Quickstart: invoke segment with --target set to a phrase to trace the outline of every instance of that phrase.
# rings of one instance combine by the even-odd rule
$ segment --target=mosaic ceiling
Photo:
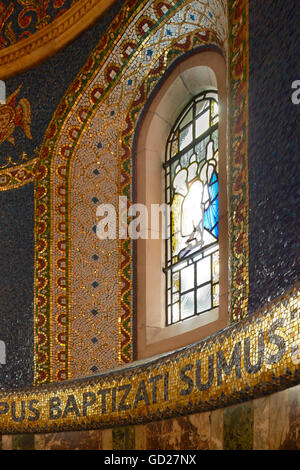
[[[45,27],[64,13],[75,4],[79,0],[13,0],[8,2],[0,2],[0,50],[7,47],[11,46],[19,41],[28,37]]]

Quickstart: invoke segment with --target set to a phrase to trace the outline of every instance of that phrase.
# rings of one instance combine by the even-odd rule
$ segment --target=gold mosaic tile
[[[167,354],[159,359],[146,361],[142,364],[128,366],[89,378],[42,386],[24,391],[2,393],[0,405],[0,431],[5,434],[15,432],[52,432],[66,430],[92,429],[129,424],[140,424],[159,419],[211,410],[253,398],[262,396],[273,391],[283,389],[299,382],[300,370],[300,339],[299,324],[300,306],[299,289],[295,288],[291,293],[271,304],[259,314],[253,315],[199,343],[172,354]]]

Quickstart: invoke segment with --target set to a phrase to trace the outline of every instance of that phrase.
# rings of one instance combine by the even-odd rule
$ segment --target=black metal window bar
[[[163,165],[165,173],[165,194],[166,202],[171,209],[167,222],[166,258],[164,271],[166,275],[166,304],[167,308],[166,325],[171,325],[206,312],[219,305],[219,271],[218,216],[218,96],[216,90],[206,90],[195,97],[185,108],[178,118],[169,136],[167,143],[165,161]],[[200,222],[191,232],[189,236],[182,237],[182,230],[178,229],[184,217],[184,203],[191,194],[192,184],[197,182],[193,189],[195,194],[202,194],[202,200],[195,203],[195,220]],[[177,248],[182,243],[181,249]]]

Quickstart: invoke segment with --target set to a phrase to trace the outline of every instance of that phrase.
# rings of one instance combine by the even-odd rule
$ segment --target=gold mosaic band
[[[248,98],[249,76],[249,39],[248,0],[228,0],[229,39],[229,65],[228,69],[230,92],[230,135],[229,180],[230,214],[229,218],[230,234],[230,249],[231,253],[230,260],[230,319],[233,323],[247,316],[249,287],[249,250],[248,241],[249,219],[248,170]]]
[[[16,392],[5,392],[0,397],[0,432],[5,433],[36,432],[52,432],[64,430],[94,429],[126,424],[137,424],[178,415],[214,409],[269,393],[299,383],[300,373],[300,339],[299,322],[300,308],[299,285],[288,294],[269,305],[258,314],[254,314],[207,339],[178,352],[172,353],[158,359],[129,366],[90,378],[43,386]]]
[[[0,75],[1,79],[6,79],[12,76],[36,65],[42,61],[50,57],[56,53],[89,27],[107,11],[113,4],[116,0],[81,0],[76,3],[66,12],[47,26],[27,38],[20,41],[15,44],[0,51]]]
[[[13,189],[16,189],[34,181],[38,165],[39,159],[38,157],[26,162],[21,164],[6,168],[0,171],[0,191],[5,191]]]

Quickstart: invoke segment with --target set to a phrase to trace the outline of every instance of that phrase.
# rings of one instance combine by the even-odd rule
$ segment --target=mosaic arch
[[[131,201],[133,180],[131,155],[135,126],[150,92],[171,63],[181,55],[203,46],[213,45],[224,51],[227,27],[225,2],[212,0],[196,1],[154,1],[128,0],[114,20],[107,35],[103,37],[61,102],[47,130],[41,152],[41,159],[36,174],[36,215],[35,330],[35,384],[93,375],[133,360],[133,333],[132,248],[130,240],[100,241],[96,236],[96,208],[101,203],[110,203],[118,207],[118,195],[124,195]],[[237,25],[233,30],[237,36],[233,38],[232,55],[234,86],[233,93],[237,105],[233,122],[239,124],[233,131],[234,139],[232,143],[235,152],[239,143],[239,157],[245,159],[241,147],[245,150],[245,137],[239,127],[245,117],[245,103],[241,95],[245,90],[245,75],[239,59],[245,57],[243,38],[246,33],[246,2],[232,2],[231,21]],[[238,186],[241,177],[246,182],[245,168],[238,160],[239,174],[233,173],[235,205],[232,229],[238,235],[247,213],[245,186]],[[232,273],[232,284],[241,265],[247,270],[245,240],[239,240],[239,251],[232,254],[239,259]],[[239,297],[234,294],[232,300],[234,319],[240,319],[246,312],[245,304],[240,311]]]

